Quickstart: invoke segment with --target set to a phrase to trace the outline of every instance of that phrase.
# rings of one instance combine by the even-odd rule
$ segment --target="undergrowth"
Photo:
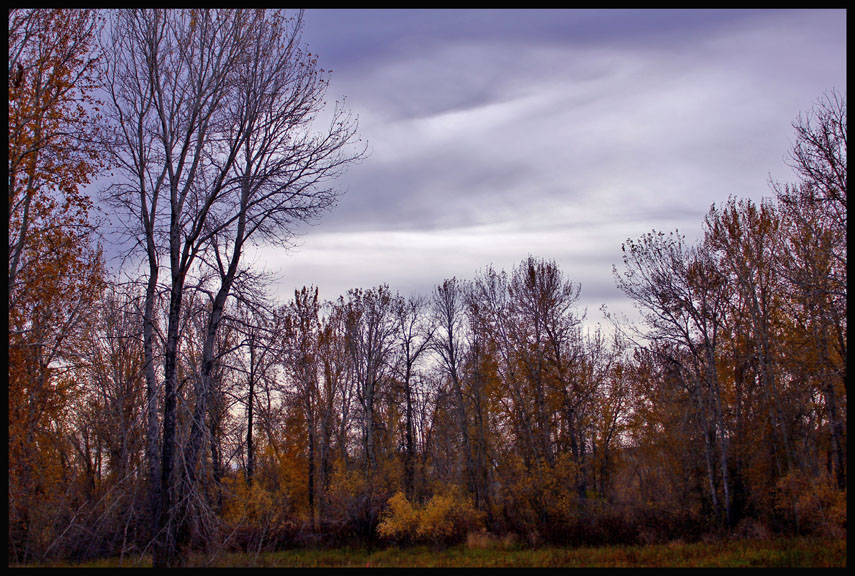
[[[392,546],[370,550],[360,547],[318,548],[300,548],[256,554],[250,553],[225,553],[215,556],[192,554],[187,558],[187,566],[246,567],[845,567],[847,562],[846,540],[809,538],[751,539],[733,539],[690,543],[676,542],[652,545],[581,547],[546,546],[534,548],[522,545],[515,541],[482,535],[467,539],[467,543],[443,548],[426,545],[400,547]],[[82,564],[52,563],[38,565],[46,567],[151,567],[150,556],[104,559]]]

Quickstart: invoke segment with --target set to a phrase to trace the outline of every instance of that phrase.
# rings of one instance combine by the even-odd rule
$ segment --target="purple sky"
[[[278,276],[276,293],[285,300],[297,286],[316,284],[323,298],[335,299],[349,288],[389,284],[392,291],[426,293],[445,278],[470,279],[488,264],[509,270],[529,254],[555,259],[569,278],[582,284],[582,301],[593,324],[601,320],[600,305],[628,314],[632,309],[614,285],[611,266],[620,264],[620,243],[654,229],[670,232],[678,227],[690,240],[700,234],[702,221],[711,204],[724,202],[731,195],[756,199],[770,195],[768,180],[792,180],[784,160],[793,138],[791,123],[829,89],[846,90],[846,16],[843,10],[676,11],[628,10],[306,10],[303,40],[324,68],[333,70],[327,101],[342,99],[359,118],[360,135],[369,142],[370,156],[339,180],[345,193],[338,207],[302,236],[299,248],[290,252],[261,248],[255,257]]]

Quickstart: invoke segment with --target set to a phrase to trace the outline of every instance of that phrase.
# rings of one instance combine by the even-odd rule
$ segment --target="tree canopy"
[[[268,280],[242,257],[253,242],[288,247],[301,228],[333,209],[340,195],[335,178],[365,155],[354,117],[339,103],[319,125],[329,75],[301,44],[302,13],[257,10],[9,10],[9,557],[15,562],[153,554],[155,566],[180,566],[188,551],[257,550],[321,542],[453,543],[479,531],[512,535],[528,543],[644,543],[718,535],[816,534],[845,537],[847,468],[846,151],[846,97],[832,91],[794,122],[793,183],[772,183],[772,195],[758,202],[732,195],[709,208],[699,241],[656,230],[625,242],[614,281],[641,313],[637,325],[618,320],[596,331],[585,327],[580,284],[554,260],[530,255],[508,271],[487,266],[470,278],[438,278],[431,293],[403,296],[388,285],[353,288],[331,300],[321,300],[317,286],[305,286],[284,302],[270,296]],[[135,243],[122,276],[111,276],[104,266],[89,185],[112,170],[98,199],[124,219]]]

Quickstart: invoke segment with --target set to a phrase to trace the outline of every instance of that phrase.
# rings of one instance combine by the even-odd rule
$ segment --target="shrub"
[[[398,542],[423,543],[439,545],[462,541],[468,533],[480,529],[483,525],[485,514],[475,509],[470,499],[460,489],[452,489],[435,495],[421,508],[414,507],[401,492],[396,493],[389,501],[377,530],[382,538]]]
[[[403,493],[399,491],[387,502],[387,508],[377,529],[378,533],[382,538],[399,542],[412,541],[415,537],[419,521],[419,514]]]
[[[289,516],[287,503],[283,494],[270,491],[260,480],[248,485],[242,475],[222,479],[224,489],[222,511],[223,526],[228,534],[225,543],[227,549],[254,550],[278,546],[291,541],[297,531],[296,526]]]
[[[797,532],[838,538],[845,534],[846,526],[846,491],[838,490],[830,476],[813,477],[799,472],[793,472],[778,480],[776,494],[776,509],[790,517]]]
[[[223,484],[226,489],[223,501],[223,519],[230,524],[248,523],[254,525],[259,525],[270,521],[275,512],[273,495],[258,482],[248,485],[242,476],[223,479]]]
[[[459,490],[434,495],[419,516],[419,522],[416,532],[417,539],[437,544],[462,541],[468,532],[477,529],[483,524],[484,514],[474,508],[471,500]]]
[[[560,454],[552,464],[543,459],[527,465],[518,454],[509,454],[499,471],[501,487],[499,498],[503,505],[500,516],[507,529],[522,535],[528,535],[526,539],[533,547],[542,540],[551,541],[579,519],[579,500],[577,490],[577,467],[570,454]]]

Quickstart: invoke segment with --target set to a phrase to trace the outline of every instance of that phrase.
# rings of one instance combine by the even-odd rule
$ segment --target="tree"
[[[238,88],[235,99],[226,103],[239,119],[244,133],[224,195],[208,214],[209,246],[201,257],[217,274],[220,285],[214,296],[208,322],[201,376],[197,393],[194,423],[185,457],[191,471],[198,460],[210,379],[215,363],[213,346],[226,303],[240,272],[241,257],[248,242],[264,240],[275,245],[287,246],[297,232],[298,224],[310,222],[335,204],[338,194],[332,182],[346,165],[358,159],[362,152],[350,152],[348,148],[355,136],[356,124],[342,108],[337,107],[327,130],[312,134],[312,121],[324,105],[323,98],[327,83],[313,56],[300,49],[302,14],[290,19],[274,11],[246,27],[248,45],[244,65],[236,80]],[[312,509],[314,491],[310,489],[309,496]],[[310,475],[315,463],[310,456]],[[310,451],[314,448],[313,436]]]
[[[589,408],[596,386],[578,364],[579,345],[578,326],[580,319],[576,309],[581,287],[565,278],[555,262],[530,256],[518,264],[510,275],[489,268],[473,282],[469,306],[473,327],[481,333],[474,342],[492,352],[485,357],[493,356],[498,379],[501,384],[502,421],[498,427],[507,431],[505,469],[507,499],[522,500],[524,506],[514,514],[518,521],[534,530],[552,531],[557,519],[569,520],[572,506],[569,495],[554,493],[567,487],[584,498],[587,494],[584,471],[588,448]],[[523,469],[532,481],[526,485],[515,478]],[[555,499],[563,500],[560,512]]]
[[[315,420],[319,398],[319,383],[320,369],[318,359],[320,328],[318,292],[316,287],[311,289],[304,287],[300,291],[295,290],[294,299],[283,312],[283,362],[295,386],[297,399],[305,418],[307,437],[308,460],[306,481],[310,522],[315,526],[315,497],[316,491],[315,480],[317,436],[317,426]]]
[[[60,422],[80,384],[70,367],[82,343],[87,315],[97,299],[104,277],[104,265],[89,216],[91,202],[83,189],[102,166],[98,155],[81,135],[95,132],[94,65],[98,55],[92,50],[99,20],[93,11],[11,9],[9,15],[9,191],[8,218],[9,312],[9,434],[10,554],[24,562],[49,551],[52,524],[66,508],[57,500],[64,492],[58,484],[66,454]]]
[[[415,463],[416,455],[414,389],[416,376],[414,372],[417,362],[429,348],[435,329],[428,324],[425,312],[428,300],[424,297],[415,295],[405,298],[398,295],[393,302],[393,313],[396,326],[399,357],[395,365],[399,378],[402,381],[405,407],[405,495],[411,501],[415,496]]]
[[[257,398],[262,392],[262,385],[268,392],[274,379],[273,369],[279,358],[282,347],[283,329],[280,316],[259,301],[239,302],[230,323],[234,326],[232,330],[240,341],[235,347],[236,356],[231,362],[232,370],[245,379],[246,398],[245,402],[246,418],[246,460],[245,477],[248,485],[252,484],[255,472],[255,422]],[[218,350],[216,368],[223,369],[228,367],[224,361],[224,350]]]
[[[209,250],[208,263],[219,273],[221,282],[210,311],[201,377],[198,382],[193,430],[186,454],[191,469],[198,456],[213,360],[213,345],[225,304],[240,266],[240,256],[251,235],[282,241],[293,233],[290,225],[307,220],[330,206],[335,194],[320,185],[353,157],[339,155],[353,135],[353,125],[339,110],[328,133],[315,138],[304,130],[321,106],[324,84],[315,68],[316,60],[299,50],[300,18],[290,21],[280,14],[249,10],[117,11],[113,24],[113,55],[106,67],[113,131],[108,143],[122,179],[110,188],[112,201],[132,215],[132,229],[148,260],[148,302],[153,302],[163,253],[169,258],[169,311],[164,358],[164,401],[162,447],[160,458],[160,492],[152,490],[153,533],[157,535],[156,565],[177,563],[174,468],[179,327],[185,283],[200,255]],[[156,387],[153,370],[148,368],[149,403],[153,406]],[[153,488],[158,458],[151,448],[149,455]],[[146,340],[152,342],[151,307],[147,305]],[[147,352],[146,365],[153,366],[153,355]]]
[[[353,388],[353,368],[350,362],[350,352],[347,337],[347,316],[343,300],[325,303],[318,341],[318,359],[322,376],[318,402],[319,412],[319,479],[320,495],[318,506],[321,523],[330,521],[329,492],[334,460],[345,461],[347,457],[347,432],[350,426],[351,400]]]
[[[732,333],[744,332],[747,340],[744,344],[751,368],[756,372],[773,435],[771,439],[778,479],[792,470],[795,464],[788,421],[782,397],[780,380],[781,334],[784,328],[780,314],[784,293],[778,266],[781,250],[781,221],[778,209],[768,200],[758,206],[749,200],[738,201],[732,198],[720,209],[712,207],[705,221],[705,239],[712,249],[718,252],[734,294],[729,300],[729,317]]]
[[[173,456],[175,451],[176,402],[179,329],[185,281],[193,263],[204,242],[206,217],[216,199],[222,194],[222,185],[240,142],[231,139],[225,166],[211,156],[213,143],[230,130],[222,103],[230,88],[229,74],[239,63],[240,18],[229,18],[230,14],[189,11],[120,11],[113,20],[113,52],[106,66],[113,132],[107,142],[118,170],[126,177],[114,186],[113,200],[136,218],[134,230],[146,251],[149,269],[145,322],[147,381],[149,412],[149,455],[153,532],[156,538],[155,565],[173,564],[178,558],[175,543]],[[153,412],[157,388],[153,366],[153,302],[159,274],[159,254],[167,253],[170,267],[169,310],[164,361],[164,397],[162,450],[158,460],[154,443],[156,418]],[[207,172],[218,182],[212,189],[202,174]],[[159,244],[165,235],[166,246]]]
[[[387,285],[382,285],[368,290],[354,289],[348,291],[347,309],[347,336],[356,387],[356,393],[362,412],[362,437],[366,477],[372,478],[377,469],[377,456],[375,448],[376,415],[377,401],[383,388],[388,382],[389,364],[395,330],[392,315],[392,298]]]
[[[667,236],[654,232],[645,235],[637,242],[629,240],[622,247],[626,269],[622,276],[615,270],[617,285],[638,307],[648,329],[645,336],[651,340],[673,344],[663,349],[679,352],[668,360],[681,366],[685,390],[691,395],[703,434],[709,493],[713,514],[721,517],[727,527],[732,522],[728,457],[728,439],[722,406],[721,384],[717,369],[720,334],[724,318],[726,300],[725,279],[715,258],[708,246],[686,247],[682,236],[673,232]],[[718,494],[715,454],[719,455],[718,473],[721,477],[721,498]]]
[[[434,350],[438,353],[443,367],[450,382],[454,402],[453,406],[456,425],[462,440],[462,446],[466,484],[475,501],[476,506],[482,504],[477,489],[475,464],[470,435],[466,401],[464,396],[463,367],[465,352],[465,332],[466,326],[465,287],[455,278],[445,280],[435,288],[432,296],[431,305],[434,327]]]
[[[358,519],[356,528],[369,536],[373,535],[379,518],[379,506],[378,497],[382,496],[382,478],[377,474],[379,461],[378,436],[383,398],[389,394],[391,365],[396,328],[392,314],[392,296],[387,285],[381,285],[367,290],[352,289],[347,292],[347,299],[340,302],[345,315],[345,336],[353,382],[354,391],[358,404],[360,420],[359,424],[362,448],[362,474],[354,512]]]
[[[845,486],[846,469],[844,412],[839,405],[845,401],[846,379],[846,210],[847,151],[846,120],[846,98],[833,91],[820,100],[810,114],[799,117],[795,123],[796,141],[790,153],[791,164],[800,181],[793,185],[772,184],[782,210],[786,238],[781,260],[781,270],[793,294],[791,313],[811,330],[810,340],[825,400],[836,480],[839,488]]]
[[[566,405],[569,399],[567,370],[574,354],[572,346],[576,328],[580,321],[575,312],[581,289],[580,285],[565,279],[554,261],[540,260],[530,256],[515,269],[508,285],[508,293],[511,304],[511,321],[509,325],[526,379],[530,384],[532,395],[535,401],[532,413],[538,456],[553,464],[555,455],[550,440],[552,435],[549,396],[552,391],[557,392]],[[567,406],[571,411],[579,411],[580,405],[575,407]],[[575,398],[569,402],[579,402],[585,398]],[[527,344],[529,353],[524,353]]]
[[[91,133],[95,127],[97,103],[92,94],[97,85],[96,69],[97,55],[93,50],[99,19],[93,10],[10,9],[9,16],[9,260],[9,306],[13,309],[21,290],[20,273],[39,263],[40,255],[32,243],[49,243],[51,235],[67,234],[81,243],[86,243],[89,231],[88,214],[92,202],[82,189],[102,167],[98,151],[80,135]]]

